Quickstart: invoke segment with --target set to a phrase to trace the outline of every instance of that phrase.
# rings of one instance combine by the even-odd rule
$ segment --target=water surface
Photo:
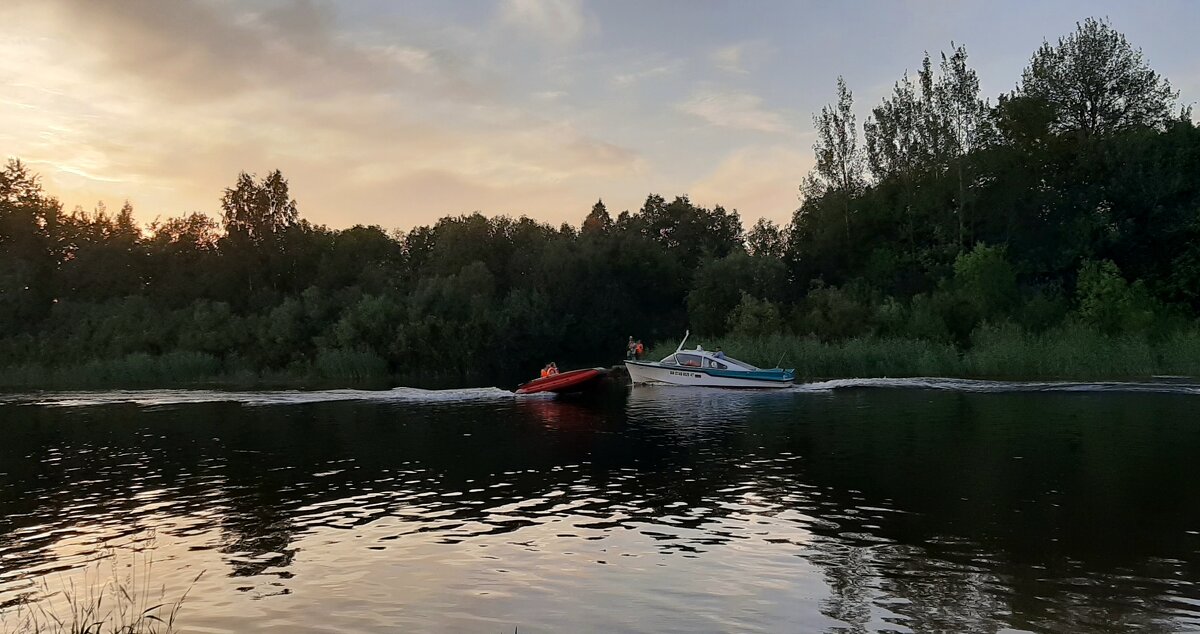
[[[1008,384],[935,380],[829,382],[773,393],[640,387],[592,403],[518,397],[499,389],[239,393],[175,391],[8,395],[0,400],[0,601],[10,615],[21,597],[37,598],[39,585],[83,578],[90,562],[109,554],[154,553],[153,580],[178,594],[203,569],[181,617],[185,632],[364,632],[763,631],[1200,631],[1200,487],[1195,476],[1200,455],[1200,387],[1188,383],[1088,384]]]

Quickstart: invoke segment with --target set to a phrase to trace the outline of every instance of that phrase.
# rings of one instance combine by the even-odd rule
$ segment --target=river
[[[15,612],[49,590],[94,582],[98,562],[152,560],[151,584],[176,597],[202,572],[179,615],[183,632],[615,632],[1200,631],[1200,386],[1186,383],[1091,384],[997,383],[935,380],[832,381],[769,393],[641,386],[587,402],[519,397],[500,389],[291,392],[162,391],[0,395],[0,631],[11,631]]]

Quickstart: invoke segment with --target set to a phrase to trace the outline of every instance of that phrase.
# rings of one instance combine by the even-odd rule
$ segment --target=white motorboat
[[[793,369],[761,369],[723,354],[721,351],[704,351],[700,345],[692,350],[682,350],[687,339],[687,334],[675,352],[658,362],[626,360],[625,365],[634,384],[659,383],[680,385],[737,388],[784,388],[793,384],[795,374]]]

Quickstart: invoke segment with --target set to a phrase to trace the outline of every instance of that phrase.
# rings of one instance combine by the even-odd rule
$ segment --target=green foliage
[[[940,342],[948,342],[953,339],[951,330],[947,324],[946,316],[950,311],[951,301],[949,295],[943,292],[938,292],[931,294],[922,294],[914,296],[909,307],[908,318],[904,327],[903,334],[909,337]]]
[[[848,196],[858,193],[864,185],[864,160],[863,151],[859,144],[853,108],[853,95],[843,77],[839,76],[837,82],[837,102],[822,108],[821,112],[812,118],[817,134],[817,139],[813,147],[816,157],[816,163],[803,188],[807,196],[818,197],[833,192]]]
[[[1088,326],[1067,325],[1039,334],[1031,334],[1012,324],[984,325],[974,333],[966,361],[971,375],[1007,378],[1065,378],[1082,377],[1124,379],[1149,376],[1160,366],[1153,347],[1142,337],[1126,335],[1109,335]]]
[[[773,221],[761,217],[746,235],[746,250],[749,255],[756,257],[777,260],[782,260],[786,253],[786,235],[780,226]]]
[[[1139,333],[1147,331],[1155,320],[1155,303],[1141,281],[1128,285],[1115,264],[1108,260],[1098,262],[1089,260],[1082,265],[1079,272],[1077,289],[1079,318],[1084,322],[1108,334],[1129,333]]]
[[[873,328],[873,309],[869,299],[857,294],[852,290],[818,285],[810,291],[799,308],[799,318],[796,330],[804,334],[809,334],[827,339],[842,339],[869,334]]]
[[[733,336],[762,336],[782,332],[784,324],[777,307],[769,301],[758,299],[743,290],[739,303],[729,315],[728,320],[728,329]]]
[[[708,335],[722,335],[730,326],[732,313],[744,299],[747,294],[759,297],[779,297],[785,284],[786,267],[780,260],[763,255],[753,256],[739,250],[723,258],[704,262],[697,268],[687,299],[688,315],[691,326],[698,333]]]
[[[1018,311],[1018,322],[1027,330],[1034,333],[1040,333],[1062,322],[1069,310],[1068,302],[1057,285],[1030,289]]]
[[[1055,47],[1046,42],[1034,55],[1022,78],[1021,93],[1049,104],[1054,114],[1052,125],[1056,130],[1089,135],[1100,135],[1141,126],[1164,127],[1170,119],[1178,93],[1171,90],[1170,84],[1147,66],[1140,49],[1135,48],[1105,21],[1089,18],[1078,25],[1074,33],[1060,39]]]
[[[354,382],[360,382],[387,375],[387,361],[373,352],[344,350],[322,350],[316,355],[315,368],[320,378],[328,380],[346,380]]]
[[[240,172],[236,185],[225,190],[221,203],[225,228],[230,235],[241,235],[256,244],[261,244],[278,236],[298,221],[296,201],[290,198],[288,184],[279,170],[275,170],[256,183],[252,175]]]
[[[954,285],[962,300],[973,309],[980,318],[987,316],[993,318],[1007,316],[1020,299],[1016,273],[1006,259],[1004,249],[979,244],[972,251],[959,255],[954,262]]]

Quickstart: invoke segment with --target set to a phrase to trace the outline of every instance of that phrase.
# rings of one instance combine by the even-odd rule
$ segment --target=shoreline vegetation
[[[780,335],[757,337],[732,336],[705,340],[700,345],[710,350],[720,347],[728,354],[760,367],[796,368],[797,382],[831,379],[941,377],[999,380],[1048,380],[1052,381],[1147,380],[1157,376],[1188,377],[1200,375],[1200,332],[1177,333],[1158,343],[1134,336],[1109,336],[1090,328],[1066,326],[1036,335],[1010,325],[981,327],[974,335],[971,349],[961,350],[951,344],[925,340],[867,336],[826,343],[815,338]],[[665,342],[652,348],[646,358],[656,360],[673,352],[677,343]]]
[[[762,366],[793,365],[802,379],[919,376],[1087,380],[1200,374],[1200,130],[1170,84],[1107,21],[1086,19],[1074,31],[1036,50],[1013,92],[985,99],[963,46],[919,61],[859,123],[851,89],[839,78],[835,101],[814,115],[816,167],[799,185],[804,198],[785,226],[761,219],[747,230],[737,211],[651,193],[640,208],[613,214],[598,200],[579,225],[471,213],[401,232],[368,225],[335,230],[303,220],[278,169],[261,178],[242,172],[222,196],[220,217],[194,213],[138,224],[128,201],[116,214],[104,207],[66,211],[28,166],[13,158],[0,171],[0,388],[9,390],[132,387],[232,387],[455,386],[531,377],[550,360],[565,368],[614,364],[631,334],[651,345],[654,359],[688,328],[696,340]]]
[[[760,367],[795,367],[798,382],[856,378],[946,377],[1000,380],[1146,380],[1156,377],[1200,377],[1200,330],[1177,332],[1157,342],[1136,335],[1109,335],[1084,325],[1066,325],[1041,333],[1030,333],[1013,324],[983,325],[972,334],[971,347],[964,350],[949,343],[918,339],[866,336],[828,342],[815,337],[777,334],[758,336],[735,335],[693,340],[708,349],[720,347],[728,353]],[[377,390],[403,386],[434,388],[478,387],[474,382],[495,382],[495,377],[448,375],[438,377],[391,375],[383,358],[365,353],[321,358],[314,364],[261,374],[247,367],[229,369],[216,356],[193,353],[176,353],[154,357],[142,353],[111,360],[93,360],[77,366],[57,367],[34,365],[0,368],[0,389],[206,388],[245,389],[316,389],[342,387]],[[678,342],[665,340],[650,348],[644,358],[655,361],[673,352]],[[504,383],[516,383],[521,377],[505,377]]]

